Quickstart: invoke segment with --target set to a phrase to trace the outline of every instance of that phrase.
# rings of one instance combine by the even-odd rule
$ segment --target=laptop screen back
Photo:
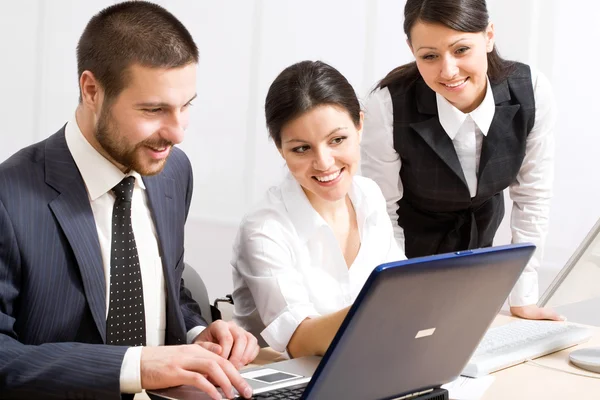
[[[533,245],[524,244],[476,250],[452,254],[418,258],[382,265],[374,270],[360,293],[319,366],[306,390],[304,399],[385,399],[437,387],[454,379],[458,376],[503,304],[535,249]]]

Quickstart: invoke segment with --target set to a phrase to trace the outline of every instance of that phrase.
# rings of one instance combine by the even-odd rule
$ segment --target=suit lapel
[[[63,130],[47,140],[45,164],[46,172],[46,183],[51,186],[60,193],[49,205],[68,241],[74,253],[81,275],[85,294],[95,323],[104,342],[106,338],[106,285],[101,253],[96,226],[85,184],[67,147]]]
[[[520,108],[520,104],[507,104],[511,99],[507,81],[505,80],[499,84],[492,86],[496,107],[494,116],[487,136],[484,137],[483,141],[479,168],[478,179],[480,181],[485,178],[484,175],[486,167],[494,158],[499,156],[496,151],[500,144],[514,136],[511,130],[511,126],[515,115]]]
[[[451,139],[446,133],[440,123],[437,110],[437,104],[434,91],[429,88],[423,81],[418,81],[416,86],[417,106],[419,113],[426,115],[431,115],[431,118],[415,123],[411,123],[410,125],[447,166],[459,177],[466,187],[468,187],[462,168]]]

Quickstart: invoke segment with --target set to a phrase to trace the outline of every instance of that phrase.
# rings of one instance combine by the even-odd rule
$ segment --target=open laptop
[[[458,377],[503,304],[534,251],[536,246],[529,244],[516,244],[405,260],[381,265],[374,269],[351,308],[323,358],[317,357],[306,357],[285,361],[243,371],[242,375],[254,389],[254,398],[319,399],[396,399],[400,398],[423,399],[445,399],[447,394],[440,386]],[[181,387],[149,392],[151,399],[203,399],[200,391],[191,387]],[[273,392],[292,389],[282,396]]]

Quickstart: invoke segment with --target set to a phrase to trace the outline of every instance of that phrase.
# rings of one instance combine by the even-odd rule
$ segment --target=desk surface
[[[587,378],[549,369],[529,363],[524,363],[493,373],[496,379],[480,400],[531,399],[562,399],[580,398],[584,399],[600,398],[600,379]],[[545,366],[557,368],[578,373],[593,374],[578,368],[569,363],[569,353],[577,348],[600,346],[600,328],[590,327],[595,332],[593,337],[586,343],[536,359],[536,362]],[[274,362],[284,360],[283,355],[269,348],[261,349],[258,358],[248,367],[268,364]],[[492,326],[496,326],[512,321],[513,317],[501,314],[497,317]],[[137,395],[135,400],[148,397]],[[600,373],[595,376],[600,377]]]

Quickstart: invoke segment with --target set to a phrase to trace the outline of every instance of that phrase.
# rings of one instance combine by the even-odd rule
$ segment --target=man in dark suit
[[[196,386],[214,398],[221,398],[215,387],[220,386],[227,397],[233,397],[233,387],[248,398],[252,392],[236,370],[254,359],[258,353],[257,339],[234,324],[220,321],[207,325],[181,279],[184,266],[184,226],[192,195],[192,169],[184,152],[172,146],[181,142],[188,120],[189,107],[196,94],[196,68],[199,52],[187,29],[172,15],[158,5],[139,1],[122,3],[106,8],[91,19],[80,38],[77,50],[80,102],[73,118],[59,131],[43,141],[22,150],[0,165],[0,398],[119,398],[143,390],[188,384]]]

